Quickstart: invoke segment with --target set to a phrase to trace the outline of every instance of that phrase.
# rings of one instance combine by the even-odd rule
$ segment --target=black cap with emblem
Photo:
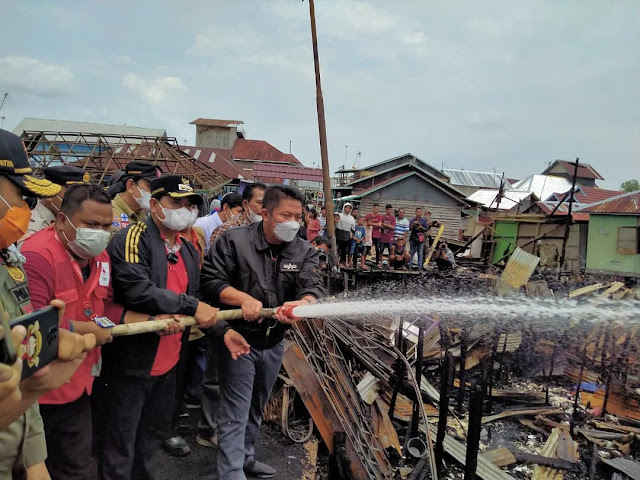
[[[134,161],[127,164],[125,168],[125,174],[123,178],[131,178],[135,179],[142,178],[151,182],[152,181],[160,177],[162,173],[162,169],[157,165],[142,161]]]
[[[168,175],[159,178],[151,182],[151,193],[153,198],[159,199],[164,196],[167,195],[173,198],[182,198],[189,197],[193,203],[199,206],[203,204],[203,198],[199,194],[195,193],[189,179],[179,175]]]
[[[91,178],[88,172],[79,167],[64,165],[63,165],[49,167],[44,169],[44,175],[46,179],[60,186],[68,186],[76,184],[85,184],[90,183]]]
[[[32,176],[32,169],[30,165],[25,147],[20,137],[10,132],[0,129],[0,175],[6,177],[22,189],[24,194],[28,196],[43,197],[51,197],[56,195],[60,192],[61,187],[45,179],[40,179]]]

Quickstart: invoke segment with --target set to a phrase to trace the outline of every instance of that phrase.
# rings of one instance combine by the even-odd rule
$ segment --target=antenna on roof
[[[1,103],[0,104],[0,127],[2,127],[4,123],[4,121],[6,117],[3,113],[3,108],[9,93],[5,92]]]
[[[357,169],[358,163],[360,159],[361,155],[361,153],[359,150],[356,154],[353,166],[352,165],[352,169]]]

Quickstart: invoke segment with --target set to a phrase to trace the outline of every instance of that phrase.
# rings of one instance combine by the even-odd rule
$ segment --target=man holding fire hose
[[[284,351],[284,337],[289,326],[296,321],[279,310],[274,319],[261,321],[258,314],[263,307],[292,306],[315,303],[326,294],[318,268],[318,252],[308,243],[297,237],[299,222],[303,213],[304,198],[298,190],[284,186],[271,186],[264,193],[262,213],[263,221],[230,230],[222,235],[207,253],[201,274],[201,295],[209,302],[223,308],[241,307],[245,319],[231,322],[223,327],[229,331],[236,331],[243,335],[251,346],[250,354],[234,361],[229,352],[220,350],[220,396],[218,438],[219,448],[217,469],[219,478],[226,480],[246,480],[245,473],[258,478],[274,478],[276,473],[274,468],[255,459],[254,445],[262,419],[262,411],[269,397],[280,368]]]
[[[188,179],[177,175],[168,175],[151,181],[150,216],[143,222],[116,233],[107,250],[111,258],[114,299],[126,309],[146,314],[145,322],[160,314],[173,314],[194,316],[198,326],[205,328],[216,324],[217,309],[198,299],[200,256],[190,242],[181,240],[179,233],[192,226],[197,216],[197,207],[202,204],[202,197],[195,193]],[[185,336],[181,335],[185,327],[176,321],[168,323],[161,337],[153,333],[143,334],[115,339],[103,352],[103,369],[107,386],[107,423],[104,436],[102,475],[103,480],[153,479],[156,468],[155,455],[163,441],[168,438],[176,385],[176,368]],[[233,332],[223,338],[233,357],[248,352],[249,347],[239,334]]]

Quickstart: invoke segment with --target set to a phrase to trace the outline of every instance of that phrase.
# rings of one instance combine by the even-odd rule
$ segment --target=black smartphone
[[[11,328],[20,325],[24,326],[27,331],[27,335],[21,344],[16,346],[17,356],[23,359],[22,379],[25,379],[57,358],[58,350],[58,310],[51,306],[49,306],[36,311],[11,320]]]

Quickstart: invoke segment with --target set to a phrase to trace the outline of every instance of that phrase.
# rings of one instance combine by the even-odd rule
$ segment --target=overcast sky
[[[408,152],[437,167],[503,172],[517,179],[541,171],[556,158],[591,162],[606,179],[600,186],[617,189],[623,180],[640,177],[640,0],[461,1],[403,0],[315,0],[330,158],[333,171],[345,162],[350,168],[361,151],[360,167]],[[307,166],[320,164],[308,3],[297,0],[254,0],[24,1],[0,0],[0,93],[10,92],[4,111],[4,128],[13,129],[24,116],[166,128],[168,134],[193,145],[196,129],[188,123],[198,117],[244,120],[248,138],[265,139],[287,153],[291,140],[293,153]]]

